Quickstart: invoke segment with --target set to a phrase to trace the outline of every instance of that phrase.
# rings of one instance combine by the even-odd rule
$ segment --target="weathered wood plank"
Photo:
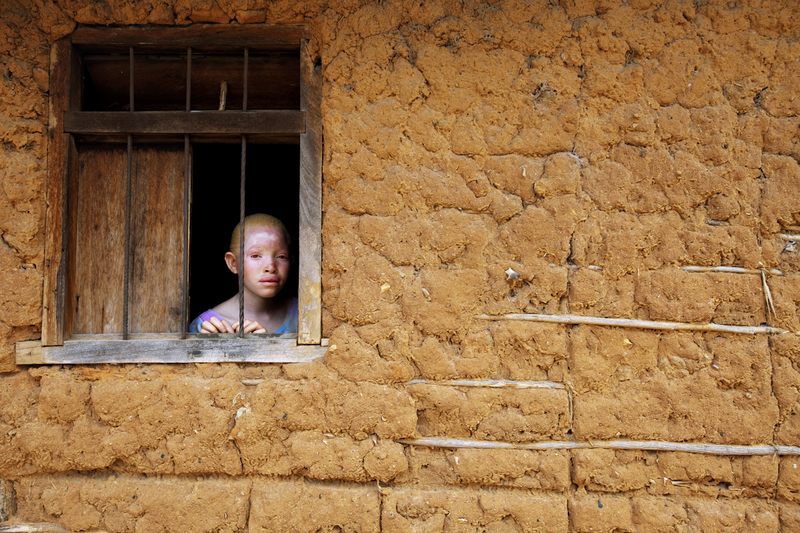
[[[76,214],[75,264],[72,301],[67,303],[72,314],[72,330],[67,333],[113,333],[122,332],[125,223],[125,183],[127,154],[126,149],[120,146],[83,145],[80,149],[80,168],[77,185]]]
[[[51,48],[50,95],[49,109],[50,113],[48,128],[48,148],[45,232],[42,338],[43,345],[60,345],[63,341],[63,310],[64,300],[63,271],[66,259],[62,249],[64,223],[64,180],[67,169],[67,135],[62,132],[62,114],[69,108],[69,87],[72,44],[68,37],[56,41]],[[59,271],[63,273],[59,284]]]
[[[305,131],[305,112],[296,110],[263,110],[259,111],[153,111],[131,112],[67,112],[64,116],[64,131],[76,134],[143,133],[164,134],[251,134],[264,133],[287,134],[299,134]]]
[[[321,262],[322,258],[321,223],[322,159],[322,127],[321,116],[322,76],[308,50],[307,42],[304,42],[301,51],[301,108],[305,113],[305,132],[300,135],[300,157],[299,268],[299,280],[298,295],[299,301],[298,344],[318,344],[322,338],[321,325],[322,308],[321,297]]]
[[[134,187],[132,206],[132,221],[131,252],[132,268],[129,316],[129,332],[180,332],[182,303],[181,282],[183,274],[183,207],[184,155],[182,146],[164,146],[140,145],[135,148],[133,165]]]
[[[238,25],[231,26],[220,24],[195,24],[185,27],[162,27],[158,26],[130,27],[102,27],[80,26],[72,34],[73,42],[85,51],[101,50],[106,52],[123,51],[132,46],[137,52],[184,51],[189,46],[199,53],[208,50],[236,50],[246,46],[254,50],[288,50],[297,49],[301,40],[310,38],[307,25],[280,24]]]
[[[296,339],[272,339],[257,335],[247,335],[242,339],[230,334],[228,339],[221,336],[192,336],[185,340],[150,340],[66,341],[63,346],[45,347],[38,341],[19,342],[16,346],[17,365],[47,364],[149,363],[255,362],[264,363],[281,363],[308,362],[323,357],[327,348],[322,346],[309,346],[297,345]]]

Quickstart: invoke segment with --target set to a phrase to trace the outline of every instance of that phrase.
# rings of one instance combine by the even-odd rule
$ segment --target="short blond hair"
[[[244,218],[245,230],[245,236],[247,231],[254,227],[263,227],[277,229],[283,233],[287,246],[291,247],[291,238],[289,233],[282,221],[275,217],[264,213],[255,213]],[[230,251],[234,256],[238,255],[240,244],[240,224],[237,224],[232,233],[230,245]]]

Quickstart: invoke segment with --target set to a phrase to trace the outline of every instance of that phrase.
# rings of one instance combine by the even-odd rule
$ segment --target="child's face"
[[[275,297],[287,281],[291,265],[290,251],[283,232],[279,229],[263,227],[253,227],[248,230],[245,236],[244,253],[244,283],[245,291],[262,298],[271,298]],[[229,260],[229,267],[233,272],[237,272],[238,261],[233,262],[233,266]]]

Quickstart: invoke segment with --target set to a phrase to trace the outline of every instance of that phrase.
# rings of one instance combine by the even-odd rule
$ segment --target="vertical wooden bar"
[[[322,86],[321,69],[317,68],[308,50],[308,42],[303,40],[300,49],[300,70],[301,110],[305,111],[306,121],[305,133],[300,135],[299,264],[299,285],[298,344],[319,344],[321,340],[321,317],[322,313],[321,290],[321,249],[322,144],[321,102]]]
[[[191,111],[191,99],[192,77],[192,47],[187,47],[187,63],[186,86],[186,111]]]
[[[189,309],[189,244],[190,194],[191,190],[190,183],[191,176],[190,171],[190,140],[188,134],[184,136],[184,176],[183,199],[183,254],[182,285],[181,289],[182,293],[181,312],[181,338],[186,339],[189,319],[188,315]],[[191,74],[192,64],[192,48],[188,47],[187,52],[186,97],[186,111],[191,111],[191,82],[192,78]]]
[[[247,111],[248,99],[248,87],[249,65],[249,48],[244,46],[244,61],[243,84],[243,111]]]
[[[64,306],[65,302],[65,283],[67,260],[67,229],[70,138],[62,129],[63,114],[67,110],[78,110],[80,103],[80,85],[72,82],[81,78],[72,72],[81,68],[78,54],[74,53],[70,37],[65,37],[55,42],[51,48],[50,63],[50,88],[48,141],[45,234],[42,331],[42,345],[47,346],[63,345],[65,334]]]
[[[129,49],[129,111],[134,113],[134,50],[132,46]]]
[[[188,134],[184,136],[184,173],[183,196],[183,246],[181,290],[182,295],[181,308],[181,338],[185,340],[187,332],[189,319],[188,315],[189,305],[189,231],[190,205],[190,193],[191,189],[190,184],[191,175],[190,170],[190,139]]]
[[[130,286],[131,252],[130,248],[131,238],[131,208],[132,186],[132,163],[133,141],[132,134],[128,134],[127,139],[126,185],[125,224],[125,239],[124,244],[125,248],[124,257],[125,262],[123,284],[123,319],[122,328],[123,340],[127,340],[129,331],[129,300]]]
[[[245,191],[246,159],[246,136],[242,135],[241,139],[242,145],[241,149],[240,186],[240,234],[239,257],[239,323],[239,337],[244,336],[244,272],[244,251],[245,229],[244,221],[245,215]],[[247,111],[248,81],[249,59],[249,49],[244,47],[243,97],[243,111]]]
[[[127,162],[126,185],[125,238],[125,265],[123,287],[123,340],[127,340],[129,331],[129,302],[131,259],[130,247],[131,227],[132,166],[133,139],[132,134],[128,134],[127,141]],[[129,50],[129,111],[134,113],[134,50],[131,46]]]
[[[238,262],[239,306],[239,336],[244,337],[244,255],[245,233],[245,226],[244,222],[245,214],[245,184],[246,162],[246,152],[247,144],[246,135],[241,135],[241,156],[240,179],[240,236]]]

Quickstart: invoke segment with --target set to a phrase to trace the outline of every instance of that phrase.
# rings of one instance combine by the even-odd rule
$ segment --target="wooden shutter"
[[[127,152],[124,145],[88,145],[79,146],[79,171],[72,176],[73,208],[74,217],[71,225],[68,256],[72,258],[67,303],[67,334],[122,334],[125,258],[126,176]],[[183,216],[182,201],[184,170],[183,146],[135,145],[132,159],[129,326],[132,333],[144,332],[153,333],[180,332],[183,237]]]

